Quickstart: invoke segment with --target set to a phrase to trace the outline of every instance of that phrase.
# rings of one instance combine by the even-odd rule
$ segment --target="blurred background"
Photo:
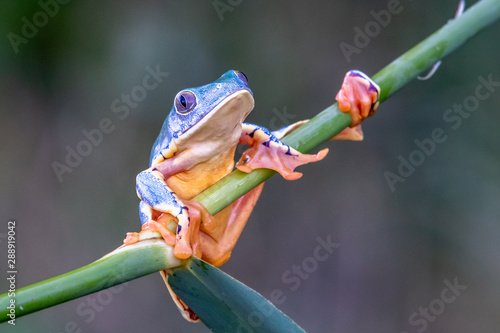
[[[230,68],[246,72],[257,105],[247,120],[273,129],[310,117],[332,104],[346,71],[355,68],[372,75],[448,21],[454,15],[458,1],[403,0],[394,8],[395,1],[290,2],[286,1],[110,1],[88,2],[43,0],[39,1],[1,1],[0,90],[1,253],[6,253],[7,220],[16,219],[18,288],[73,270],[94,261],[120,245],[127,231],[140,230],[135,189],[135,175],[148,167],[150,150],[178,90],[212,82]],[[380,106],[377,115],[364,123],[365,142],[329,142],[330,152],[324,161],[300,168],[305,176],[290,183],[278,177],[269,180],[231,258],[221,269],[269,298],[276,288],[284,293],[278,307],[309,332],[497,332],[499,324],[500,234],[500,138],[498,134],[500,87],[478,88],[485,97],[479,100],[474,97],[482,78],[500,82],[500,69],[498,61],[500,24],[496,24],[478,35],[446,59],[436,74],[428,81],[413,81]],[[78,299],[16,320],[15,327],[3,323],[2,331],[31,332],[209,332],[203,324],[190,324],[182,318],[157,273],[113,290]],[[319,239],[340,244],[324,261],[311,260]],[[427,155],[420,152],[415,140],[427,142],[439,127],[446,137]],[[377,16],[383,23],[364,42],[354,36]],[[159,73],[154,89],[145,90],[143,80],[151,71]],[[85,135],[101,127],[108,129],[91,145]],[[86,155],[66,162],[68,151],[79,149]],[[402,159],[419,164],[406,171],[400,166]],[[451,113],[465,103],[471,113]],[[391,173],[401,178],[391,185],[385,178]],[[390,17],[375,14],[392,7]],[[1,292],[7,289],[6,279],[1,278]],[[6,267],[6,254],[0,257],[2,267]],[[294,266],[309,270],[295,273]]]

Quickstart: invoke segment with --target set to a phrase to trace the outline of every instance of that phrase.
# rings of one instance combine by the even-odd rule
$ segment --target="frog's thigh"
[[[218,240],[216,240],[204,232],[200,233],[200,238],[203,256],[201,258],[215,266],[219,266],[228,260],[235,245],[262,191],[264,184],[261,184],[243,196],[232,204],[232,210],[225,230]]]

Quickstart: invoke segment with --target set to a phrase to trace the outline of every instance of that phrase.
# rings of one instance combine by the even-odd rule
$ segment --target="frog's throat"
[[[247,95],[250,100],[250,103],[248,107],[244,112],[242,119],[245,119],[254,107],[254,102],[253,98],[251,94],[248,90],[244,89],[239,89],[224,99],[215,106],[214,109],[190,128],[179,136],[175,141],[177,147],[183,147],[187,141],[189,141],[192,136],[199,132],[201,128],[207,125],[210,121],[213,118],[221,112],[225,112],[225,106],[239,96]]]

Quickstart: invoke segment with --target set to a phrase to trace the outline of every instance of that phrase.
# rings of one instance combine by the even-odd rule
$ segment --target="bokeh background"
[[[388,1],[178,1],[98,1],[61,3],[43,25],[43,2],[7,0],[0,3],[0,170],[1,264],[5,268],[7,220],[17,219],[17,287],[28,285],[86,265],[119,246],[126,232],[139,230],[135,175],[147,167],[150,150],[178,90],[211,82],[231,68],[246,72],[257,104],[247,121],[273,128],[311,117],[332,103],[346,71],[355,67],[372,75],[444,24],[456,11],[457,1],[400,0],[400,12],[348,61],[339,44],[354,44],[355,29],[375,20],[370,12],[388,9]],[[286,300],[278,307],[309,332],[497,332],[500,324],[500,264],[500,138],[498,134],[500,91],[498,87],[455,129],[442,119],[446,110],[474,95],[479,76],[500,82],[499,47],[499,23],[482,32],[449,57],[430,81],[414,81],[381,105],[378,114],[364,123],[365,142],[329,142],[330,152],[325,161],[300,168],[304,178],[289,183],[277,177],[269,180],[230,261],[221,269],[268,297],[275,288],[283,291]],[[155,274],[131,282],[113,292],[79,299],[16,320],[16,327],[2,324],[1,332],[208,332],[203,324],[189,324],[180,316],[159,275]],[[428,139],[435,128],[442,128],[448,138],[392,191],[383,174],[397,171],[400,156],[406,159],[418,148],[414,141]],[[64,173],[60,182],[53,169],[53,161],[64,163],[68,146],[74,150],[85,137],[82,131],[96,129],[103,118],[111,119],[113,130],[69,173]],[[320,237],[341,245],[294,289],[282,275],[312,256]],[[149,65],[169,74],[126,114],[113,112],[111,103],[141,86]],[[455,280],[466,287],[453,301],[440,308],[442,291]],[[31,37],[13,47],[11,32],[20,36],[26,21],[33,23],[34,17],[41,26]],[[417,313],[431,306],[430,320]],[[1,278],[1,291],[6,290],[6,279]],[[408,319],[417,311],[413,324]]]

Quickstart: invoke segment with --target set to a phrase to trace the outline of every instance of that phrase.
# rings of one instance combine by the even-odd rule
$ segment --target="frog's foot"
[[[167,245],[171,245],[171,246],[175,244],[175,235],[162,223],[152,220],[150,220],[143,224],[141,232],[145,232],[152,231],[158,232],[162,237],[166,243]]]
[[[122,242],[126,245],[131,245],[136,243],[139,242],[140,238],[140,237],[139,233],[135,232],[129,232],[126,234],[126,238]]]
[[[176,239],[174,249],[174,254],[177,258],[182,259],[186,259],[190,257],[193,253],[191,245],[191,222],[189,216],[187,216],[187,213],[181,213],[187,217],[180,219],[179,217],[178,220],[176,235]],[[183,206],[182,208],[187,211],[187,206]]]
[[[343,112],[348,112],[351,116],[351,122],[350,127],[354,127],[360,124],[365,118],[374,114],[379,104],[380,89],[377,84],[362,72],[355,70],[351,70],[346,74],[341,88],[336,97],[339,104],[339,109]]]
[[[142,229],[139,233],[131,232],[127,233],[126,237],[123,241],[125,245],[130,245],[138,242],[142,240],[151,238],[156,236],[153,233],[155,232],[161,235],[167,245],[173,246],[175,243],[175,235],[162,223],[153,220],[149,220],[142,225]]]
[[[235,166],[240,170],[248,173],[257,168],[266,168],[274,170],[278,172],[287,180],[294,180],[300,178],[302,174],[293,170],[300,165],[318,161],[324,158],[328,152],[328,149],[324,149],[316,154],[303,154],[285,144],[265,128],[255,125],[244,123],[240,143],[251,145],[251,148],[244,152],[241,158]]]
[[[207,230],[211,230],[216,227],[212,216],[200,202],[183,200],[183,209],[189,212],[187,219],[179,219],[179,222],[177,226],[177,232],[174,250],[174,255],[180,259],[185,259],[193,255],[200,258],[202,256],[200,244],[200,238],[199,234],[200,230],[200,226],[203,220],[203,227]]]
[[[200,236],[200,230],[202,223],[204,230],[212,231],[216,227],[215,223],[214,218],[200,202],[192,200],[194,201],[183,201],[186,206],[188,207],[190,219],[191,237],[191,246],[193,255],[199,258],[202,258],[202,250]]]

